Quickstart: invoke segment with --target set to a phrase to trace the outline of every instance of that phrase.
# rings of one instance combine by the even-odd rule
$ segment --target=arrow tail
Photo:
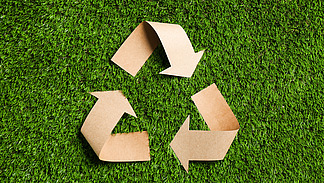
[[[122,162],[145,161],[149,161],[150,159],[149,146],[148,133],[145,131],[141,132],[138,132],[118,134],[111,135],[110,138],[105,144],[99,156],[100,159],[104,161],[118,162]]]
[[[117,51],[114,55],[111,60],[123,69],[133,76],[135,76],[140,69],[153,52],[160,42],[157,35],[151,27],[151,26],[144,22],[143,22],[136,27],[136,28],[125,41],[122,45]]]
[[[192,100],[193,100],[198,109],[198,110],[204,119],[208,126],[212,131],[229,131],[239,129],[239,124],[235,116],[224,98],[215,84],[211,85],[192,96]]]

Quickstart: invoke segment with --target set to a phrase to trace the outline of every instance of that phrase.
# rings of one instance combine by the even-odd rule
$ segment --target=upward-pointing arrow
[[[136,27],[136,28],[117,51],[111,60],[133,76],[137,75],[136,74],[144,64],[149,57],[160,42],[164,48],[167,56],[169,60],[171,67],[161,72],[160,74],[172,75],[176,76],[187,77],[191,77],[196,67],[204,52],[202,51],[195,53],[190,41],[187,35],[184,30],[180,25],[174,24],[152,22],[144,21]]]
[[[121,91],[105,91],[103,92],[92,92],[91,94],[97,97],[98,100],[88,115],[81,129],[82,133],[100,159],[106,161],[120,162],[135,161],[150,161],[148,135],[146,131],[111,135],[111,133],[118,122],[125,112],[135,117],[136,115],[128,101],[124,96]]]

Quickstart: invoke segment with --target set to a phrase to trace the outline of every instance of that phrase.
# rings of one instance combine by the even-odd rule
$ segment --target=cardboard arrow
[[[186,171],[188,172],[189,164],[189,160],[203,161],[222,160],[225,156],[239,129],[239,124],[236,118],[215,84],[213,84],[191,97],[211,131],[189,130],[189,115],[172,141],[170,145]]]
[[[120,90],[114,91],[92,92],[90,94],[98,98],[98,100],[88,115],[81,129],[81,132],[97,155],[100,160],[107,161],[118,162],[141,161],[149,161],[150,159],[148,135],[147,131],[117,134],[110,134],[122,116],[125,112],[135,117],[136,115],[128,101],[124,96]]]
[[[170,63],[171,67],[161,72],[160,74],[172,75],[176,76],[187,77],[191,77],[196,67],[204,52],[202,51],[195,53],[190,41],[184,30],[180,25],[174,24],[152,22],[144,21],[136,27],[136,28],[125,41],[122,45],[117,51],[114,55],[111,60],[133,76],[135,76],[140,69],[159,44],[161,42],[163,46]]]

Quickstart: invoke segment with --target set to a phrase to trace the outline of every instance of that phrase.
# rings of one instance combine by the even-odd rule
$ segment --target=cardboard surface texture
[[[171,66],[159,74],[171,75],[183,77],[191,77],[196,67],[204,52],[202,51],[195,53],[190,41],[184,30],[180,25],[174,24],[151,22],[145,21],[139,24],[113,56],[111,60],[134,77],[159,44],[162,43]]]
[[[112,135],[111,133],[122,116],[125,112],[135,117],[136,115],[128,101],[124,96],[121,91],[117,90],[118,91],[109,91],[95,92],[89,93],[98,98],[98,100],[88,115],[81,129],[81,133],[82,133],[97,155],[99,159],[105,161],[118,162],[141,161],[150,161],[148,133],[146,131],[129,133],[116,134]]]
[[[239,129],[239,124],[236,118],[215,84],[213,84],[192,96],[192,99],[211,131],[189,130],[189,115],[187,118],[170,144],[170,145],[186,171],[188,172],[189,164],[189,160],[203,161],[222,160],[225,156]]]

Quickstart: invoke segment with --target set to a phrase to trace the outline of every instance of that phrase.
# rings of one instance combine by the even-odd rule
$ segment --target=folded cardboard
[[[115,134],[110,134],[122,116],[125,112],[135,117],[136,115],[128,101],[124,96],[121,91],[117,90],[118,91],[112,91],[92,92],[91,94],[98,98],[98,100],[88,115],[81,129],[81,132],[97,155],[99,159],[104,161],[119,162],[142,161],[150,161],[148,134],[146,131],[129,133]]]
[[[172,141],[170,145],[186,171],[188,172],[189,164],[189,160],[204,161],[222,160],[225,156],[239,129],[239,124],[236,118],[215,84],[211,85],[191,97],[211,131],[189,130],[189,115]]]
[[[191,77],[196,67],[204,52],[202,51],[195,53],[190,41],[184,30],[180,25],[174,24],[152,22],[144,21],[138,25],[113,56],[111,60],[134,77],[155,49],[161,42],[171,66],[159,74],[171,75],[183,77]]]

